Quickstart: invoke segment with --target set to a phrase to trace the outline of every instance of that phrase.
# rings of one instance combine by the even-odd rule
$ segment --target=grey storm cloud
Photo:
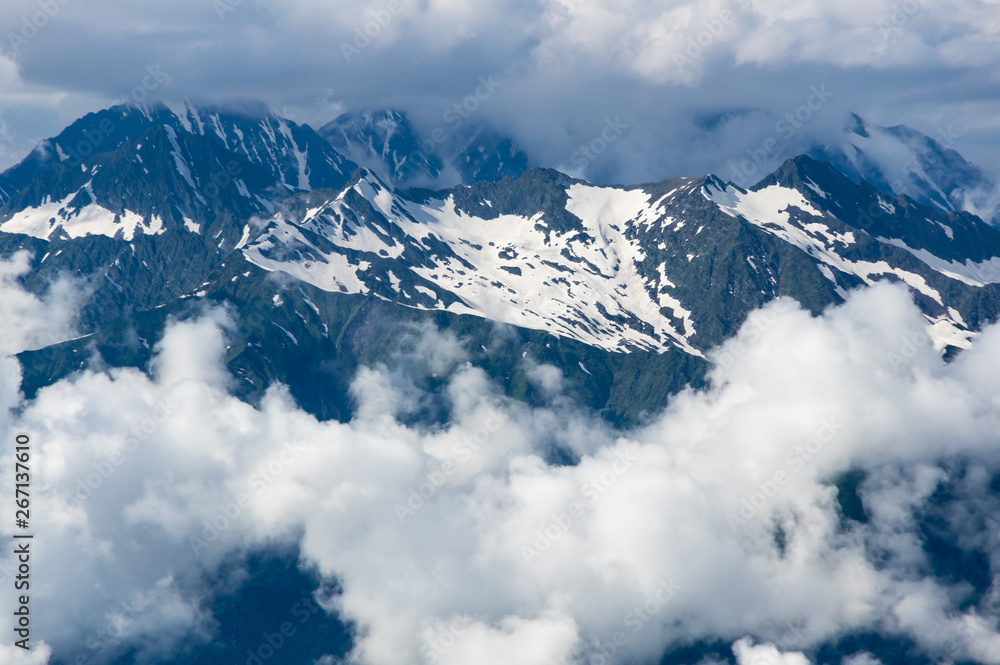
[[[143,98],[258,98],[295,120],[319,125],[346,109],[403,108],[426,130],[438,125],[447,109],[473,92],[480,77],[492,75],[503,84],[476,112],[481,120],[511,134],[541,165],[557,167],[596,181],[632,182],[725,171],[776,132],[776,124],[806,102],[813,86],[825,86],[833,95],[788,137],[770,161],[776,164],[812,141],[836,136],[852,110],[877,123],[906,123],[932,136],[945,127],[959,137],[954,147],[974,161],[996,171],[998,146],[996,66],[1000,44],[1000,15],[994,2],[962,0],[858,0],[836,3],[754,0],[650,1],[574,0],[467,2],[452,0],[377,0],[373,2],[319,2],[315,0],[184,0],[176,3],[58,0],[15,0],[0,7],[0,123],[1,163],[12,164],[38,140],[52,135],[81,114],[129,97],[138,85]],[[593,159],[580,159],[578,151],[599,137],[607,121],[616,119],[628,128]],[[169,83],[142,90],[149,66],[169,74]]]

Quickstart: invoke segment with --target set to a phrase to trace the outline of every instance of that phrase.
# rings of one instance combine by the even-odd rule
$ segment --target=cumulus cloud
[[[994,434],[1000,430],[1000,327],[986,328],[974,346],[947,365],[923,338],[926,323],[902,286],[878,285],[817,317],[784,300],[754,313],[738,335],[715,351],[708,389],[683,391],[650,425],[623,433],[563,403],[537,409],[506,399],[481,370],[466,363],[453,337],[425,329],[434,344],[413,345],[414,366],[442,375],[449,415],[445,422],[407,422],[415,390],[394,367],[367,367],[354,381],[357,416],[348,423],[318,421],[298,408],[284,388],[274,385],[256,408],[231,397],[219,365],[230,316],[218,310],[167,327],[151,376],[132,369],[84,371],[40,391],[4,429],[29,432],[36,443],[34,518],[42,548],[34,562],[39,631],[59,654],[82,648],[98,663],[134,647],[161,654],[182,641],[210,641],[215,630],[202,580],[230,554],[277,542],[297,543],[304,559],[338,582],[343,592],[317,600],[359,627],[351,661],[371,665],[423,662],[603,662],[601,658],[657,659],[666,647],[701,639],[731,641],[738,662],[804,663],[810,648],[850,631],[873,630],[913,640],[927,654],[1000,663],[996,584],[984,590],[935,572],[922,543],[920,520],[930,510],[944,510],[957,545],[969,551],[998,552],[1000,500],[990,484],[1000,469]],[[864,519],[845,519],[834,481],[858,470]],[[552,442],[575,451],[580,461],[570,467],[545,461]],[[551,369],[534,369],[534,380],[556,391]],[[7,455],[0,466],[7,475],[13,460]]]
[[[736,657],[738,665],[809,665],[809,662],[801,652],[782,653],[773,644],[766,644],[754,645],[751,638],[742,638],[733,644],[733,652]]]
[[[12,665],[45,665],[49,662],[52,652],[50,647],[44,644],[28,652],[14,646],[5,643],[0,645],[0,660],[5,663],[9,663]]]
[[[860,652],[850,656],[843,661],[843,665],[881,665],[881,661],[873,657],[870,653],[864,652]]]
[[[4,333],[0,341],[0,354],[6,355],[43,347],[69,338],[74,335],[74,320],[87,291],[79,281],[68,278],[59,279],[50,284],[45,293],[40,297],[26,291],[17,280],[29,272],[31,257],[29,252],[21,250],[12,255],[10,259],[0,261],[0,319],[5,320]]]
[[[75,318],[87,291],[86,285],[75,279],[64,277],[53,281],[41,296],[26,291],[18,279],[29,272],[31,256],[28,251],[18,251],[8,259],[0,260],[0,320],[4,321],[4,332],[0,339],[0,373],[4,377],[0,391],[0,409],[12,408],[17,402],[21,378],[21,367],[11,356],[22,351],[36,349],[71,338],[75,335]]]

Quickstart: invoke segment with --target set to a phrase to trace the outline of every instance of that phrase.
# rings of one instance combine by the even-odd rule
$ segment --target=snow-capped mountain
[[[381,110],[370,112],[346,112],[318,130],[338,151],[370,169],[388,183],[397,186],[421,185],[427,186],[433,183],[468,184],[483,181],[495,182],[507,176],[516,178],[528,168],[528,158],[510,139],[491,129],[467,124],[458,115],[448,116],[427,136],[420,136],[404,112],[396,110]]]
[[[0,230],[43,238],[120,234],[128,241],[138,234],[157,235],[169,228],[210,229],[213,236],[234,244],[242,227],[232,221],[273,209],[274,203],[292,193],[318,187],[341,187],[357,168],[307,126],[301,126],[273,114],[259,104],[237,107],[199,107],[186,103],[150,107],[118,106],[83,117],[56,137],[40,143],[28,157],[0,177]]]
[[[668,294],[666,284],[653,295],[645,287],[640,268],[646,254],[630,223],[648,212],[648,198],[643,193],[591,186],[549,171],[531,171],[520,180],[406,198],[367,171],[363,171],[349,188],[327,199],[319,192],[296,203],[294,210],[274,216],[261,236],[243,250],[249,261],[267,270],[281,270],[324,290],[372,294],[408,305],[471,314],[571,338],[609,350],[640,348],[661,351],[675,345],[698,355],[687,339],[696,333],[690,323],[690,313]],[[536,186],[547,196],[562,198],[557,209],[525,195]]]
[[[904,125],[880,126],[868,123],[858,115],[852,114],[840,144],[816,148],[812,153],[816,158],[829,162],[853,179],[862,178],[880,189],[897,194],[905,194],[916,201],[933,206],[942,212],[964,211],[973,213],[995,226],[1000,225],[1000,190],[997,179],[970,162],[950,146],[958,139],[949,127],[939,129],[936,137],[931,137]]]
[[[734,330],[719,319],[737,322],[750,309],[783,294],[820,307],[844,296],[847,289],[879,279],[902,281],[913,289],[927,313],[930,329],[939,346],[966,347],[981,313],[982,289],[1000,282],[1000,233],[968,214],[942,213],[904,197],[892,198],[864,184],[855,184],[826,165],[803,156],[788,163],[748,192],[711,176],[630,187],[599,187],[546,170],[528,171],[522,178],[415,195],[402,194],[364,170],[347,189],[334,193],[316,191],[291,201],[242,252],[251,262],[267,270],[281,271],[324,290],[374,295],[411,306],[471,314],[572,339],[610,351],[675,349],[696,355]]]
[[[267,113],[225,112],[185,105],[142,110],[118,107],[82,119],[2,176],[9,183],[35,175],[0,207],[0,254],[27,248],[35,253],[28,288],[40,288],[65,271],[91,277],[92,294],[82,310],[81,326],[104,356],[140,366],[146,349],[120,346],[121,327],[142,329],[154,339],[167,313],[182,315],[201,299],[238,302],[244,326],[230,363],[250,398],[275,380],[289,384],[298,399],[324,417],[350,417],[350,402],[344,378],[329,368],[350,368],[382,357],[392,340],[392,321],[429,319],[459,329],[492,373],[523,398],[523,363],[528,356],[559,365],[587,402],[617,419],[662,406],[669,394],[704,374],[706,351],[732,335],[752,311],[779,296],[793,297],[814,313],[843,300],[849,289],[884,279],[908,284],[927,318],[927,328],[939,351],[951,353],[968,346],[982,325],[1000,315],[1000,232],[968,213],[941,210],[903,195],[892,196],[805,155],[789,161],[748,191],[711,175],[630,186],[598,186],[546,169],[440,190],[400,188],[366,167],[347,174],[354,164],[316,133]],[[26,359],[26,383],[46,383],[87,361],[74,341]],[[392,116],[395,127],[365,145],[396,156],[412,134],[403,116]],[[489,331],[501,323],[522,340],[497,355]],[[76,161],[72,139],[90,136],[96,147]],[[652,382],[662,387],[653,394],[636,388]]]

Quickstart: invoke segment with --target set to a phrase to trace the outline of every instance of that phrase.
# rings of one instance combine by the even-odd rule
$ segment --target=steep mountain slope
[[[852,113],[841,144],[818,147],[810,153],[820,160],[829,162],[853,179],[863,178],[881,190],[898,194],[905,194],[918,202],[933,206],[943,212],[965,211],[979,216],[994,226],[1000,225],[1000,192],[996,179],[965,159],[951,146],[956,139],[949,128],[939,129],[937,137],[931,137],[904,125],[878,126],[868,123],[858,115]]]
[[[403,183],[415,179],[429,181],[439,177],[443,165],[435,151],[424,147],[405,113],[393,109],[374,112],[347,112],[319,128],[318,133],[331,143],[334,148],[354,161],[380,174],[383,179],[393,183]]]
[[[0,176],[10,192],[0,207],[0,250],[6,255],[23,248],[33,252],[33,271],[23,279],[29,287],[40,291],[56,276],[67,274],[88,278],[88,295],[80,315],[79,328],[82,333],[96,332],[122,316],[169,303],[208,282],[234,247],[249,237],[248,218],[273,210],[279,201],[312,185],[342,187],[357,168],[309,128],[279,118],[262,106],[223,107],[182,105],[148,107],[118,106],[85,116],[52,139],[44,141],[20,163]]]
[[[209,275],[209,283],[191,285],[187,296],[170,298],[161,293],[165,306],[151,306],[118,319],[93,334],[20,355],[24,370],[22,389],[30,398],[42,387],[87,366],[128,366],[146,369],[169,316],[185,320],[208,306],[230,306],[238,321],[238,329],[230,332],[226,362],[235,378],[233,393],[253,403],[260,399],[267,388],[277,382],[285,383],[300,407],[323,419],[350,420],[354,413],[350,385],[360,367],[382,363],[398,366],[400,353],[411,349],[435,329],[456,335],[469,362],[483,369],[509,396],[539,406],[551,398],[533,377],[533,370],[544,363],[562,369],[561,397],[601,413],[613,423],[636,422],[664,407],[668,398],[690,383],[699,384],[707,365],[701,358],[681,353],[662,354],[651,352],[614,353],[535,330],[501,325],[481,317],[406,307],[372,295],[326,292],[307,283],[279,279],[233,252],[222,267]],[[441,416],[447,399],[444,393],[451,371],[436,377],[418,371],[422,391],[442,398],[423,405],[410,417],[435,423]]]
[[[827,165],[800,156],[748,191],[711,176],[630,187],[596,187],[553,171],[534,170],[517,179],[440,191],[397,192],[364,169],[344,190],[315,190],[288,198],[275,214],[256,219],[247,244],[216,255],[206,237],[183,229],[130,241],[100,237],[107,257],[115,256],[95,297],[109,311],[135,312],[91,337],[25,355],[27,392],[92,361],[91,348],[110,363],[144,366],[167,315],[187,316],[206,302],[236,303],[242,328],[232,339],[229,367],[240,378],[240,394],[253,401],[274,381],[286,383],[303,406],[322,417],[350,418],[349,378],[360,365],[390,360],[404,332],[423,322],[459,333],[471,361],[484,369],[513,396],[531,401],[545,399],[530,382],[531,367],[545,362],[561,368],[573,397],[616,422],[631,422],[664,405],[672,393],[704,376],[704,351],[730,336],[752,310],[780,295],[795,298],[814,313],[842,299],[848,290],[884,278],[908,284],[925,312],[931,337],[942,352],[967,347],[976,330],[1000,312],[1000,233],[965,212],[944,214],[901,197],[893,199],[863,183],[856,185]],[[173,252],[182,242],[195,261],[174,283],[148,282],[141,293],[130,284],[140,265],[161,250]],[[70,249],[98,237],[53,240],[61,262]],[[44,260],[38,273],[52,275]],[[499,334],[496,322],[513,326]]]
[[[273,209],[273,204],[291,193],[317,187],[341,187],[357,167],[306,126],[298,126],[257,107],[226,110],[185,104],[150,107],[118,106],[82,118],[58,136],[44,142],[21,163],[4,174],[9,189],[0,211],[0,230],[43,238],[97,234],[130,238],[137,234],[154,235],[170,228],[202,229],[232,246],[239,240],[243,229],[232,221]]]
[[[488,127],[482,127],[460,135],[453,149],[455,154],[450,160],[451,167],[456,170],[463,184],[470,184],[482,181],[495,182],[505,177],[518,178],[529,166],[529,158],[511,139]]]
[[[138,234],[155,235],[171,228],[203,229],[214,238],[223,232],[232,244],[236,221],[273,208],[272,202],[285,194],[269,173],[205,136],[178,133],[168,125],[154,125],[134,140],[125,141],[114,151],[97,154],[83,160],[79,169],[49,169],[12,197],[0,211],[0,230],[43,238],[95,235],[120,236],[129,241]],[[141,188],[135,184],[149,183]]]
[[[112,151],[125,141],[137,137],[148,128],[149,123],[145,115],[139,108],[121,106],[102,110],[85,116],[72,124],[55,137],[41,141],[23,160],[0,175],[0,205],[4,204],[18,192],[29,185],[44,172],[63,166],[78,170],[84,158],[95,154]]]
[[[516,178],[528,168],[528,158],[510,139],[491,129],[469,125],[456,115],[443,118],[443,124],[432,131],[429,136],[420,136],[405,113],[397,110],[382,110],[370,112],[347,112],[320,128],[318,132],[340,152],[371,170],[386,182],[395,186],[424,185],[440,182],[470,184],[482,181],[495,182],[507,176]]]
[[[186,105],[155,110],[113,109],[84,119],[2,176],[13,190],[0,209],[0,257],[26,250],[34,257],[22,283],[37,294],[62,274],[84,278],[79,337],[20,354],[25,397],[82,368],[137,367],[147,372],[168,320],[189,318],[211,307],[228,308],[236,324],[226,331],[225,356],[233,395],[256,403],[275,382],[285,384],[298,406],[322,419],[349,420],[357,415],[350,384],[363,367],[384,363],[413,382],[413,399],[396,418],[407,425],[447,426],[452,417],[455,371],[470,364],[483,369],[499,392],[528,404],[596,411],[616,426],[642,424],[687,385],[699,386],[711,364],[729,362],[709,350],[732,335],[754,309],[780,296],[794,298],[813,314],[843,300],[848,290],[885,279],[906,284],[917,299],[938,352],[954,355],[1000,314],[1000,232],[972,215],[889,194],[809,157],[796,157],[747,190],[710,175],[627,186],[596,186],[546,168],[443,190],[399,188],[371,169],[357,169],[319,136],[265,113],[211,111]],[[231,662],[276,633],[274,607],[311,593],[317,586],[295,552],[268,552],[242,576],[221,571],[205,615],[212,620],[213,643],[191,644],[170,665]],[[934,576],[946,580],[959,598],[972,588],[972,609],[990,589],[988,549],[982,542],[964,543],[950,527],[955,514],[943,499],[933,498],[921,517],[922,542],[905,542],[906,552],[925,551]],[[818,647],[817,663],[857,662],[862,650],[885,663],[929,662],[908,637],[850,632]],[[322,653],[346,653],[358,635],[354,627],[324,612],[280,658],[310,662]],[[821,481],[840,508],[838,534],[848,537],[873,504],[856,469]],[[661,662],[731,661],[731,641],[676,643]],[[543,432],[538,452],[562,472],[580,459]],[[428,341],[449,347],[443,369],[408,351]],[[54,665],[92,658],[91,643],[53,655]],[[398,129],[366,144],[396,160]],[[781,557],[799,556],[777,521],[773,538]],[[126,640],[111,661],[131,665],[138,658]],[[1000,481],[980,473],[981,486],[995,493]],[[66,137],[92,141],[85,156]]]
[[[366,171],[341,193],[317,191],[290,201],[242,252],[262,269],[281,271],[327,291],[369,294],[412,306],[472,314],[573,339],[611,351],[676,349],[697,356],[732,333],[748,311],[780,295],[792,296],[816,311],[842,297],[847,289],[882,278],[904,281],[919,295],[938,345],[965,346],[984,313],[994,317],[1000,270],[1000,233],[968,214],[943,214],[902,197],[892,200],[868,186],[854,184],[828,166],[805,157],[790,162],[748,192],[711,176],[630,187],[597,187],[552,171],[531,170],[519,179],[437,192],[398,193]]]
[[[931,207],[917,204],[904,195],[892,198],[864,183],[853,185],[827,165],[803,156],[786,164],[745,193],[730,185],[709,194],[728,214],[737,215],[804,250],[843,296],[843,289],[883,279],[907,283],[931,322],[929,331],[938,346],[967,347],[974,330],[997,316],[997,295],[1000,291],[1000,233],[969,213],[941,213]]]

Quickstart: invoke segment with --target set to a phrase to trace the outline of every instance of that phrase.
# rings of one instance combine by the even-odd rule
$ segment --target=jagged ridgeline
[[[548,169],[532,169],[513,142],[491,130],[470,128],[449,143],[427,142],[398,111],[346,114],[316,132],[253,104],[227,107],[182,105],[117,107],[84,117],[0,176],[0,248],[5,256],[27,248],[34,256],[24,284],[38,292],[63,272],[89,278],[91,289],[78,322],[83,337],[21,354],[27,395],[92,362],[145,367],[169,317],[188,317],[211,303],[229,302],[239,317],[226,359],[242,397],[255,401],[272,382],[285,383],[302,406],[322,418],[351,418],[348,385],[359,366],[389,359],[406,333],[425,323],[457,334],[471,363],[484,368],[511,396],[534,403],[544,401],[527,375],[542,362],[560,367],[570,396],[616,423],[634,422],[665,405],[672,393],[704,377],[708,351],[733,334],[751,311],[781,296],[792,297],[813,313],[843,300],[849,290],[882,279],[908,285],[923,312],[936,349],[947,355],[969,346],[980,328],[1000,314],[1000,231],[952,205],[895,194],[809,156],[796,157],[748,188],[709,175],[627,186],[597,186]],[[463,184],[444,189],[416,188],[415,184],[440,182],[446,175]]]

